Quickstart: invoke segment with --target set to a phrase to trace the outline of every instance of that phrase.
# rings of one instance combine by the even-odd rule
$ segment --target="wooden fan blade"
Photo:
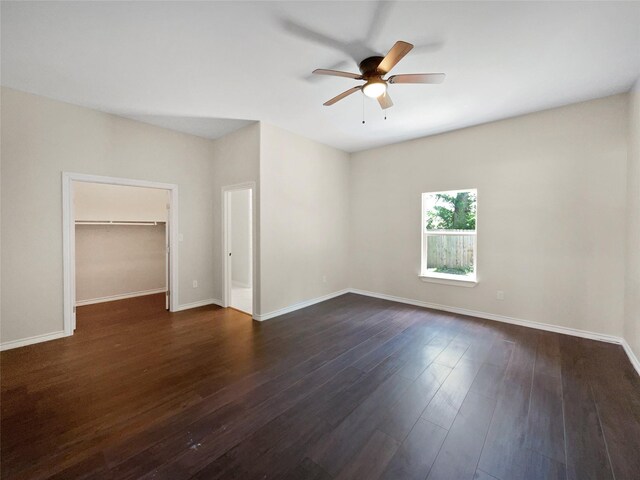
[[[380,96],[377,98],[378,102],[383,110],[387,109],[393,106],[393,103],[387,91],[385,94]]]
[[[353,73],[334,70],[326,69],[317,69],[312,72],[313,74],[344,77],[348,78],[357,79],[359,80],[363,78],[361,75]]]
[[[357,91],[361,90],[362,86],[357,86],[345,91],[329,100],[322,105],[326,106],[330,106],[341,100],[346,97],[356,92]]]
[[[402,41],[397,41],[384,58],[379,65],[377,69],[381,73],[385,74],[389,72],[407,53],[413,49],[413,45],[409,43]]]
[[[388,78],[388,82],[391,84],[405,83],[406,84],[438,84],[443,82],[446,76],[444,73],[427,73],[423,74],[406,74],[394,75]]]

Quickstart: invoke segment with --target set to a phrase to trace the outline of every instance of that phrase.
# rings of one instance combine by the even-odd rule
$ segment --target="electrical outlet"
[[[322,278],[322,282],[325,283],[327,282],[327,277],[323,275]]]
[[[193,288],[197,288],[198,286],[198,282],[197,280],[193,280]]]
[[[504,291],[497,291],[496,298],[499,300],[504,300]]]
[[[179,241],[182,242],[184,240],[184,236],[181,232],[178,237],[179,237]]]

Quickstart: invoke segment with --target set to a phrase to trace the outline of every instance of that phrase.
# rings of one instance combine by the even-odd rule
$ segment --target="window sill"
[[[439,274],[422,274],[418,276],[422,282],[435,283],[441,284],[471,288],[474,287],[478,284],[478,282],[475,277],[471,278],[461,278],[455,275]]]

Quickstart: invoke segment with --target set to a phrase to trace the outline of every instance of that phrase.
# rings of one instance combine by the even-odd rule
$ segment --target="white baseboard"
[[[186,310],[199,307],[215,304],[215,305],[222,306],[222,301],[217,299],[208,299],[204,300],[181,305],[174,311],[177,312]]]
[[[308,300],[265,314],[254,314],[253,319],[263,321],[313,305],[348,293],[352,293],[426,308],[481,318],[547,331],[617,344],[621,345],[636,371],[640,376],[640,361],[625,339],[610,335],[548,324],[501,315],[432,303],[390,295],[351,288],[334,292],[323,296]],[[2,351],[65,337],[64,331],[50,333],[7,342],[0,343],[0,351]],[[175,312],[214,304],[222,307],[222,301],[217,299],[207,299],[200,301],[180,305]]]
[[[621,345],[624,349],[630,361],[637,372],[640,376],[640,363],[628,344],[623,338],[610,335],[593,332],[554,325],[495,314],[455,307],[437,304],[401,297],[356,289],[351,288],[349,291],[351,293],[373,297],[421,307],[465,315],[517,325],[542,330],[579,337]]]
[[[110,296],[91,299],[84,300],[76,302],[76,306],[82,306],[113,301],[143,296],[161,293],[165,293],[167,288],[162,288],[160,289],[155,289],[143,291],[134,292]]]
[[[264,314],[253,314],[253,319],[259,321],[269,320],[269,319],[307,307],[345,294],[350,292],[348,288],[325,295],[301,302]]]
[[[61,338],[65,336],[64,331],[59,331],[46,334],[38,335],[22,339],[5,342],[0,344],[0,351],[3,351],[16,348],[57,339]]]
[[[465,315],[533,328],[543,330],[617,344],[622,344],[622,339],[618,337],[609,335],[582,330],[548,324],[501,315],[431,303],[427,302],[389,295],[355,289],[350,289],[351,294],[352,293],[403,303],[448,312]]]
[[[630,361],[640,376],[640,361],[633,351],[628,343],[625,339],[622,339],[622,345]]]
[[[30,337],[12,341],[0,343],[0,351],[8,350],[33,344],[53,340],[64,337],[65,335],[64,331],[59,331]],[[179,306],[178,311],[214,304],[222,306],[222,301],[215,299],[207,299],[207,300],[195,302]],[[143,293],[144,296],[151,293]],[[162,292],[154,292],[158,294]],[[140,295],[132,295],[135,296],[142,296]]]

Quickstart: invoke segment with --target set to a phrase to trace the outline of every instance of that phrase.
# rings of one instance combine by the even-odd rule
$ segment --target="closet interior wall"
[[[167,219],[168,191],[159,189],[78,182],[74,184],[76,272],[76,305],[78,306],[136,296],[166,292],[167,288]]]

